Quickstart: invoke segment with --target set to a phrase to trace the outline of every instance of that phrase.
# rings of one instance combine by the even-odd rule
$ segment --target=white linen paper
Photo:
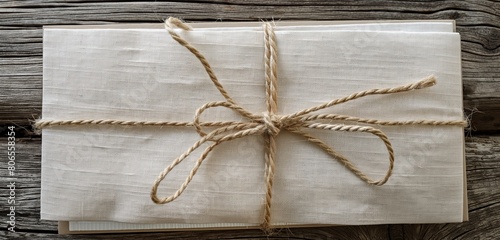
[[[262,221],[264,192],[264,158],[262,140],[258,137],[249,137],[226,143],[217,148],[204,163],[184,194],[172,203],[157,206],[149,198],[150,187],[160,171],[195,142],[199,138],[193,128],[148,127],[74,126],[43,129],[41,219],[65,221],[112,221],[132,223],[246,224],[255,225]],[[431,88],[412,92],[359,99],[325,111],[335,113],[387,120],[411,120],[415,119],[462,120],[462,95],[459,34],[450,32],[450,23],[428,23],[366,24],[308,27],[276,27],[279,52],[279,108],[281,113],[287,114],[362,90],[397,86],[413,82],[431,74],[437,75],[438,84]],[[305,224],[359,224],[460,222],[464,219],[463,132],[461,127],[404,126],[400,127],[380,127],[391,139],[396,155],[394,174],[386,185],[379,187],[369,186],[329,156],[299,137],[285,133],[279,135],[272,215],[274,223]],[[185,49],[172,40],[164,29],[150,28],[61,28],[45,28],[44,35],[44,85],[43,118],[48,120],[101,119],[164,121],[191,121],[197,108],[209,101],[223,100],[196,59]],[[265,111],[264,90],[263,32],[255,27],[214,28],[202,28],[180,33],[206,56],[224,86],[237,102],[256,113]],[[311,131],[344,154],[371,177],[378,178],[384,175],[388,162],[384,145],[375,138],[366,134]],[[172,194],[184,180],[200,150],[170,173],[160,188],[160,196]],[[214,111],[209,120],[239,119],[223,111]]]

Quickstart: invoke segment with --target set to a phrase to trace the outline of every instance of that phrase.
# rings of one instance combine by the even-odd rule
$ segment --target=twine
[[[355,122],[359,123],[391,126],[398,125],[467,126],[467,122],[463,120],[449,121],[420,120],[400,121],[388,121],[360,118],[352,116],[333,114],[310,114],[317,111],[360,98],[372,95],[378,95],[399,93],[431,87],[436,84],[436,78],[432,75],[424,78],[414,83],[391,88],[373,89],[358,92],[342,98],[335,99],[329,102],[286,115],[278,115],[277,110],[277,98],[278,73],[277,65],[278,55],[276,38],[273,26],[267,22],[263,24],[265,53],[266,112],[259,114],[251,113],[234,101],[219,81],[206,58],[192,45],[176,33],[174,28],[178,28],[188,31],[192,30],[190,26],[175,18],[171,17],[165,21],[165,27],[172,38],[191,52],[201,63],[214,85],[226,100],[224,101],[210,102],[197,109],[193,122],[167,121],[139,121],[105,120],[39,120],[34,125],[39,129],[50,126],[71,125],[112,125],[135,126],[173,126],[194,127],[201,138],[163,170],[155,180],[151,190],[150,196],[153,202],[160,204],[168,203],[178,198],[185,190],[210,152],[222,143],[252,135],[263,135],[265,142],[265,174],[266,192],[264,204],[264,216],[261,226],[265,231],[270,232],[272,228],[271,215],[272,194],[276,155],[276,138],[283,129],[303,137],[323,150],[338,161],[363,181],[371,185],[380,186],[386,183],[391,176],[394,165],[394,150],[386,134],[379,129],[369,126],[322,123],[316,120],[333,120]],[[376,136],[385,144],[389,157],[389,166],[384,176],[378,180],[373,180],[360,170],[344,156],[321,140],[307,133],[303,129],[320,129],[334,131],[370,133]],[[196,149],[206,142],[211,142],[198,159],[186,179],[172,196],[160,198],[157,194],[158,187],[167,175]],[[235,121],[201,122],[200,117],[205,110],[217,107],[222,107],[231,109],[249,121],[243,122]],[[209,133],[205,132],[202,127],[218,127]]]

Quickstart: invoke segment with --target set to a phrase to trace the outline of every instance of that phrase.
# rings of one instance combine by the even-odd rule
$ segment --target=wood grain
[[[462,35],[464,96],[464,105],[466,112],[475,111],[472,121],[474,129],[480,131],[500,131],[500,82],[498,78],[500,71],[500,3],[496,1],[427,1],[419,2],[397,1],[321,1],[317,0],[301,1],[246,1],[242,0],[176,1],[163,2],[151,1],[134,2],[130,1],[120,2],[116,1],[84,1],[78,0],[68,1],[51,0],[47,1],[0,1],[0,88],[4,94],[0,94],[0,124],[15,123],[21,125],[26,125],[41,114],[42,84],[42,25],[49,25],[159,22],[167,16],[176,16],[191,21],[246,21],[263,19],[292,20],[334,20],[387,19],[456,19],[457,29]]]
[[[466,138],[466,144],[469,208],[470,222],[450,224],[400,225],[358,226],[283,229],[269,238],[316,239],[427,239],[493,239],[500,234],[500,181],[500,136],[482,136]],[[17,192],[16,199],[19,199],[18,218],[16,223],[18,228],[16,233],[11,233],[3,229],[0,233],[0,238],[6,238],[17,237],[21,239],[31,238],[68,239],[120,239],[124,238],[159,239],[187,239],[191,238],[206,239],[218,238],[239,239],[269,239],[259,230],[202,231],[157,233],[100,235],[84,236],[63,236],[57,235],[57,223],[52,221],[44,221],[39,219],[40,201],[40,139],[21,139],[16,143],[18,175],[16,181]],[[11,181],[7,176],[5,162],[4,160],[0,172],[0,190],[1,194],[0,201],[3,205],[6,201],[6,182]],[[7,210],[3,209],[0,212],[0,222],[7,222]],[[4,140],[0,145],[0,149],[6,149],[6,144]]]
[[[10,180],[7,176],[4,150],[0,151],[0,206],[0,220],[4,225],[0,232],[0,239],[172,239],[336,239],[496,239],[500,234],[500,136],[493,134],[500,131],[500,6],[500,2],[479,0],[409,1],[362,0],[356,1],[299,0],[279,1],[262,0],[142,1],[46,0],[0,1],[0,149],[6,149],[6,126],[15,124],[28,129],[18,127],[17,158],[18,176],[16,180],[19,205],[17,216],[17,233],[6,232],[7,210],[3,207],[6,202],[6,182]],[[42,25],[132,23],[158,23],[167,16],[177,16],[189,21],[253,21],[262,19],[291,20],[366,20],[389,19],[453,19],[457,21],[457,31],[461,34],[464,93],[464,107],[466,112],[476,112],[472,116],[473,128],[488,135],[466,139],[466,147],[470,222],[454,224],[393,225],[285,229],[270,237],[257,230],[210,231],[79,236],[64,236],[56,234],[57,229],[56,222],[39,220],[40,200],[40,137],[33,134],[29,128],[30,121],[41,114],[42,86]]]

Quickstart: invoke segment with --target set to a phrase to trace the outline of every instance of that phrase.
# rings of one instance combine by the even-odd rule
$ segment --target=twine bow
[[[165,21],[165,27],[172,38],[198,58],[214,85],[225,99],[225,101],[210,102],[197,109],[193,122],[161,121],[135,121],[109,120],[40,120],[35,123],[35,127],[39,129],[49,126],[60,125],[85,125],[94,124],[141,126],[194,126],[201,138],[160,173],[154,182],[150,196],[153,202],[160,204],[168,203],[179,197],[187,187],[203,162],[207,157],[218,145],[235,139],[253,135],[263,135],[265,142],[265,173],[266,193],[264,207],[264,218],[261,227],[268,231],[272,228],[271,219],[271,210],[273,181],[275,170],[276,148],[276,138],[281,131],[285,130],[303,137],[323,150],[343,165],[363,181],[371,185],[381,186],[387,182],[391,176],[394,165],[394,151],[388,137],[379,129],[364,125],[351,125],[323,123],[322,120],[330,120],[354,122],[363,124],[384,125],[431,125],[435,126],[444,125],[466,126],[467,122],[463,120],[451,121],[418,120],[404,121],[387,121],[335,114],[313,114],[317,111],[360,98],[372,95],[391,94],[405,92],[430,87],[436,84],[435,76],[428,76],[414,83],[391,88],[373,89],[362,91],[287,115],[281,115],[277,113],[277,87],[278,83],[277,70],[278,55],[276,38],[273,26],[267,22],[263,24],[265,51],[264,55],[265,63],[266,112],[259,114],[251,113],[234,101],[218,80],[206,58],[193,46],[175,32],[174,28],[178,28],[188,31],[192,28],[180,20],[172,17]],[[361,171],[344,156],[321,140],[304,131],[304,129],[320,129],[334,131],[371,133],[376,136],[385,144],[389,157],[389,165],[385,175],[380,180],[373,180]],[[159,185],[172,170],[195,150],[207,142],[211,142],[198,159],[186,179],[173,195],[166,197],[160,198],[157,193]],[[230,109],[244,117],[248,121],[204,122],[200,121],[200,116],[209,108],[222,107]],[[203,127],[218,127],[208,133],[204,131]]]
[[[389,94],[408,91],[430,87],[436,84],[436,80],[434,76],[427,77],[415,83],[393,88],[379,89],[374,89],[363,91],[288,115],[277,115],[277,87],[278,83],[277,70],[277,63],[278,57],[276,36],[272,25],[267,22],[263,24],[265,49],[265,55],[266,106],[268,110],[261,114],[253,114],[242,107],[233,100],[218,80],[206,58],[194,47],[173,30],[176,27],[186,30],[192,30],[189,26],[175,18],[169,18],[166,22],[165,26],[171,37],[195,55],[204,67],[210,78],[226,101],[212,102],[207,103],[197,110],[193,124],[201,137],[197,142],[170,165],[162,171],[154,183],[151,193],[151,199],[156,203],[162,204],[170,202],[179,197],[186,188],[210,152],[217,146],[222,143],[247,136],[256,135],[263,135],[265,140],[266,182],[266,194],[264,208],[264,220],[261,227],[268,231],[271,227],[271,211],[273,180],[275,170],[276,148],[276,138],[282,129],[299,135],[318,146],[334,158],[339,161],[362,180],[369,184],[379,186],[385,184],[391,176],[394,165],[394,152],[388,137],[379,129],[368,126],[320,123],[315,120],[339,120],[382,125],[408,125],[412,124],[425,125],[464,125],[465,121],[384,121],[332,114],[311,114],[320,110],[366,96],[380,94]],[[303,131],[304,128],[352,132],[365,132],[375,135],[385,144],[389,157],[389,166],[384,177],[379,180],[373,180],[362,172],[345,157],[319,139]],[[214,142],[206,148],[195,164],[185,181],[173,195],[163,198],[158,198],[157,189],[161,182],[171,170],[205,142]],[[201,127],[200,116],[205,110],[215,107],[223,107],[231,109],[247,119],[249,122],[216,122],[220,127],[208,133],[204,132]]]

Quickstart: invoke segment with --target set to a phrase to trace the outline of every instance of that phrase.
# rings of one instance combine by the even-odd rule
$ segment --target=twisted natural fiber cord
[[[275,125],[273,117],[277,112],[277,86],[278,82],[277,73],[277,51],[276,38],[273,27],[270,23],[264,23],[265,59],[265,69],[266,91],[266,100],[267,112],[263,114],[263,120],[267,130],[264,135],[265,145],[265,151],[266,169],[265,173],[266,179],[266,192],[264,210],[264,219],[261,228],[270,233],[271,227],[271,214],[272,194],[275,168],[276,148],[276,138],[280,131],[280,127]]]
[[[205,57],[192,45],[177,34],[174,29],[176,27],[180,28],[184,30],[191,30],[191,27],[176,18],[170,17],[165,21],[165,27],[173,39],[186,48],[195,56],[196,56],[202,65],[212,81],[221,94],[229,103],[234,104],[234,108],[233,109],[243,115],[243,116],[248,117],[252,115],[251,113],[247,111],[242,108],[231,98],[222,85],[218,80],[209,63]]]
[[[277,115],[278,55],[276,38],[273,27],[270,23],[264,23],[263,28],[264,32],[265,60],[266,112],[259,114],[250,113],[233,100],[218,80],[207,59],[193,46],[174,31],[175,27],[188,31],[192,29],[188,25],[175,18],[169,18],[165,23],[165,27],[172,38],[191,52],[200,62],[205,69],[209,77],[226,101],[210,102],[197,109],[193,122],[167,121],[137,121],[111,120],[39,120],[33,125],[37,128],[66,125],[108,125],[131,126],[173,126],[194,127],[201,138],[160,173],[153,183],[150,196],[153,201],[158,204],[164,204],[172,201],[180,196],[192,180],[201,165],[213,149],[222,143],[251,135],[263,135],[265,142],[265,156],[266,166],[265,170],[266,190],[263,221],[261,227],[270,234],[272,228],[271,213],[272,194],[276,155],[276,137],[282,129],[301,136],[317,146],[342,164],[360,179],[369,184],[379,186],[385,184],[391,176],[394,166],[394,151],[388,137],[379,129],[370,126],[337,124],[314,122],[320,120],[331,120],[389,126],[404,125],[458,126],[463,127],[467,126],[467,122],[463,120],[444,121],[426,120],[388,121],[335,114],[309,114],[317,111],[360,98],[372,95],[401,93],[430,87],[436,84],[435,76],[429,76],[414,83],[392,88],[372,89],[355,93],[323,104],[286,115]],[[389,164],[386,174],[380,180],[374,180],[367,176],[344,156],[321,140],[311,135],[302,129],[308,129],[368,133],[375,135],[385,144],[389,157]],[[157,192],[159,185],[169,173],[195,150],[206,142],[211,142],[198,159],[186,179],[173,195],[159,199]],[[222,122],[201,122],[200,118],[204,111],[216,107],[222,107],[231,109],[248,120],[247,122],[230,121]],[[203,127],[218,127],[210,132],[203,131]]]

